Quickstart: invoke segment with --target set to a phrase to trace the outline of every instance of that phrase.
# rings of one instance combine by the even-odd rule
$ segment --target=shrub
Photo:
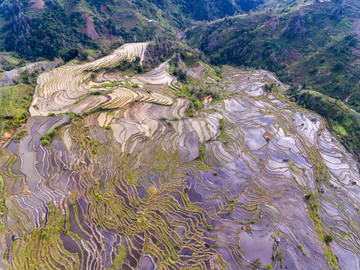
[[[50,139],[54,137],[56,133],[56,129],[51,129],[47,134],[43,135],[41,135],[40,140],[42,145],[45,146],[49,146],[50,144]]]
[[[101,95],[102,93],[102,91],[98,90],[92,90],[88,93],[91,95]]]
[[[69,115],[69,119],[70,121],[76,117],[76,114],[72,112],[68,112],[67,114]]]
[[[332,242],[333,241],[333,237],[331,235],[327,235],[324,237],[324,241],[328,244]]]
[[[222,117],[220,120],[220,128],[219,126],[220,129],[221,134],[224,130],[225,126],[225,121]]]
[[[46,134],[51,138],[56,134],[56,130],[54,129],[52,129]]]
[[[43,146],[49,146],[50,144],[50,142],[49,141],[45,139],[46,140],[42,140],[41,143]]]
[[[49,238],[49,231],[45,230],[43,232],[42,230],[41,237],[42,238]]]

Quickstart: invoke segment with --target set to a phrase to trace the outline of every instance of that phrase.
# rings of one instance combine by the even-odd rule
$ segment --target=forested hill
[[[19,53],[21,57],[34,60],[39,57],[50,59],[60,55],[62,50],[72,48],[95,48],[119,40],[123,42],[146,41],[151,40],[159,33],[172,33],[174,29],[184,29],[189,26],[191,21],[211,20],[246,12],[262,4],[263,0],[229,0],[209,1],[201,0],[197,1],[191,0],[184,1],[174,0],[86,0],[82,1],[76,0],[3,0],[0,7],[1,21],[0,20],[1,33],[0,48]]]
[[[213,63],[222,64],[232,64],[267,69],[275,72],[290,84],[294,82],[303,87],[310,86],[316,90],[341,100],[345,100],[353,91],[360,79],[360,68],[357,60],[360,56],[358,54],[359,44],[357,28],[358,22],[354,15],[349,13],[355,9],[345,9],[343,3],[328,2],[305,6],[299,10],[281,14],[271,12],[267,12],[246,16],[235,17],[195,27],[188,32],[188,41],[205,52]],[[353,105],[360,109],[360,104],[354,102]]]

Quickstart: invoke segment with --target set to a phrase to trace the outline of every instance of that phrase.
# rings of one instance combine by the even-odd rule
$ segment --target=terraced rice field
[[[45,116],[51,113],[63,113],[70,110],[73,105],[89,93],[92,87],[91,80],[92,73],[106,68],[110,68],[124,60],[134,61],[138,57],[143,58],[147,43],[138,43],[134,44],[127,44],[121,47],[112,54],[108,56],[92,62],[81,65],[69,65],[63,66],[46,73],[41,74],[38,79],[32,106],[30,108],[30,112],[32,116]]]
[[[23,72],[27,72],[30,74],[38,70],[47,70],[53,68],[54,68],[59,65],[60,60],[55,60],[51,62],[47,61],[36,62],[23,67],[3,72],[2,74],[2,78],[0,81],[0,85],[3,86],[8,86],[14,84],[14,81],[19,80],[21,77],[21,73]]]
[[[275,269],[331,269],[327,255],[336,254],[335,263],[346,269],[360,269],[359,172],[355,160],[326,128],[322,118],[289,102],[283,94],[284,87],[271,73],[263,71],[244,71],[227,68],[222,83],[227,99],[211,104],[191,118],[184,116],[190,102],[182,97],[171,102],[153,102],[153,92],[148,96],[134,97],[138,102],[130,106],[127,98],[137,92],[148,93],[142,89],[118,88],[112,92],[110,101],[104,104],[108,110],[97,112],[70,122],[67,115],[48,117],[39,115],[49,112],[43,101],[57,93],[52,87],[61,88],[63,75],[52,76],[51,87],[45,87],[45,73],[39,81],[36,104],[38,108],[26,125],[27,135],[18,143],[13,141],[0,154],[0,179],[6,196],[4,203],[7,209],[0,232],[2,259],[0,265],[10,269],[259,269],[271,266]],[[151,86],[166,100],[165,85],[176,83],[162,68],[131,79],[143,84],[144,89]],[[41,145],[40,136],[57,127],[58,132],[48,148]],[[265,92],[265,83],[274,83],[280,91],[271,93]],[[327,245],[323,241],[324,235],[331,235],[334,241]],[[66,91],[75,97],[78,90]],[[70,102],[58,108],[65,111]]]

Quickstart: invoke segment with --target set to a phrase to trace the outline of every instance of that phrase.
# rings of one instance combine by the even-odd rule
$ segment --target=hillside
[[[190,0],[183,1],[171,0],[112,0],[108,1],[82,0],[49,0],[45,1],[39,0],[2,0],[0,4],[0,48],[10,52],[16,52],[23,59],[34,61],[39,57],[51,60],[55,57],[66,57],[72,49],[73,57],[79,56],[83,58],[92,53],[89,49],[102,51],[115,42],[117,47],[125,42],[138,42],[151,41],[157,36],[174,35],[183,31],[193,23],[201,21],[209,21],[255,10],[267,9],[273,7],[284,7],[289,5],[293,6],[303,1],[245,0],[202,0],[198,1]],[[8,66],[9,62],[2,61],[4,67]],[[104,55],[110,52],[106,51]]]
[[[157,269],[274,270],[305,269],[360,270],[360,166],[360,41],[360,4],[355,0],[314,1],[307,0],[0,0],[0,142],[0,269],[50,269],[75,270],[100,269],[153,270]]]
[[[302,104],[316,99],[299,100],[298,98],[304,96],[299,94],[302,89],[314,90],[327,96],[343,102],[349,106],[341,115],[331,113],[338,109],[327,106],[329,110],[325,111],[317,104],[306,104],[310,108],[315,109],[329,120],[331,126],[337,126],[346,130],[346,132],[339,132],[339,128],[334,130],[346,141],[352,141],[348,148],[360,153],[358,120],[350,116],[351,113],[345,112],[352,109],[360,111],[359,87],[360,79],[359,53],[360,45],[359,41],[358,20],[360,13],[360,4],[355,1],[331,1],[306,5],[287,13],[269,12],[262,12],[244,16],[237,16],[204,24],[190,29],[187,33],[188,43],[201,49],[209,58],[211,63],[218,64],[230,64],[235,66],[261,68],[275,72],[283,82],[290,84],[293,88],[290,94]]]
[[[190,51],[177,54],[148,73],[139,71],[139,65],[148,61],[146,50],[155,44],[135,43],[124,45],[108,56],[86,64],[77,65],[69,64],[43,73],[39,76],[29,117],[18,140],[13,140],[0,150],[0,177],[2,187],[0,241],[3,252],[0,266],[11,269],[225,269],[358,269],[360,247],[356,241],[360,232],[358,219],[360,175],[355,160],[329,131],[321,117],[296,105],[285,96],[287,86],[282,84],[273,73],[262,70],[242,70],[229,67],[218,70],[190,56]]]
[[[16,51],[21,57],[34,60],[38,57],[43,57],[47,59],[51,59],[56,56],[60,56],[62,50],[90,48],[95,49],[108,43],[117,40],[121,42],[148,41],[154,38],[157,33],[172,32],[172,26],[182,30],[193,20],[211,20],[242,12],[241,6],[246,10],[259,4],[258,0],[237,1],[236,5],[232,0],[223,0],[216,3],[209,1],[136,1],[123,0],[101,1],[88,0],[84,1],[68,0],[57,1],[19,0],[13,1],[5,0],[1,2],[0,11],[2,18],[0,25],[3,34],[0,47],[8,51]]]
[[[285,14],[261,13],[253,15],[236,17],[210,23],[191,29],[188,33],[189,42],[193,45],[197,46],[207,54],[213,63],[224,64],[230,63],[242,66],[249,66],[271,70],[275,72],[287,82],[315,89],[337,99],[344,100],[351,94],[358,91],[356,84],[360,81],[360,76],[358,72],[357,51],[360,47],[356,31],[356,20],[349,16],[349,12],[343,11],[336,15],[339,5],[332,2],[326,2],[303,7],[299,10]],[[350,98],[348,102],[357,108],[357,103]]]

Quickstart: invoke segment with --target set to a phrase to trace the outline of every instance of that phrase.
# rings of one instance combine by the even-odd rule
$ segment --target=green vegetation
[[[34,85],[36,84],[36,80],[39,74],[39,70],[33,71],[35,72],[30,73],[26,70],[20,73],[21,82],[25,84]],[[14,82],[17,83],[19,82]]]
[[[291,95],[300,105],[319,113],[328,120],[329,127],[338,134],[342,142],[349,150],[359,154],[360,152],[359,131],[360,123],[358,115],[350,110],[350,108],[360,111],[360,88],[358,83],[360,79],[359,64],[355,61],[358,57],[355,52],[360,49],[359,38],[353,32],[354,23],[353,18],[357,18],[359,9],[341,8],[339,1],[330,1],[325,3],[312,5],[298,9],[283,11],[263,12],[229,18],[191,28],[187,34],[190,44],[199,48],[208,56],[213,64],[226,64],[265,69],[275,72],[281,80],[292,86]],[[270,92],[274,90],[273,85],[265,85],[266,90]],[[338,100],[346,100],[348,107],[343,104]]]
[[[148,41],[160,36],[173,35],[172,26],[183,29],[191,25],[191,20],[213,20],[256,8],[263,3],[258,0],[239,0],[235,2],[230,0],[215,0],[194,2],[190,0],[182,1],[143,0],[103,1],[86,0],[80,1],[46,1],[43,10],[32,9],[33,2],[20,1],[9,4],[5,2],[4,6],[0,11],[4,26],[0,47],[10,51],[14,50],[23,57],[35,59],[41,57],[49,59],[60,55],[67,62],[76,57],[82,61],[86,59],[89,54],[96,55],[93,51],[97,50],[104,54],[108,53],[108,49],[113,49],[106,41],[113,40],[113,45],[118,47],[124,42],[131,42]],[[92,15],[92,25],[95,31],[88,35],[83,32],[88,23],[84,13]]]
[[[131,74],[136,73],[134,74],[140,73],[147,72],[145,71],[150,71],[150,69],[144,69],[144,68],[140,63],[140,57],[138,57],[133,61],[123,60],[121,61],[117,64],[112,67],[106,69],[107,71],[112,72],[116,71],[128,74],[129,73]],[[132,87],[136,87],[136,83],[135,86]]]
[[[60,209],[56,208],[51,202],[49,205],[49,211],[47,215],[47,221],[42,223],[40,228],[36,228],[30,232],[23,232],[24,235],[21,240],[13,241],[11,247],[11,251],[16,251],[19,257],[21,255],[22,260],[17,261],[15,267],[19,269],[31,269],[44,268],[47,263],[46,256],[51,256],[52,260],[66,269],[71,269],[73,265],[73,261],[77,261],[76,257],[72,254],[66,251],[63,246],[60,237],[60,232],[66,222],[65,216],[61,215]],[[40,252],[38,246],[42,247]]]
[[[318,209],[319,207],[316,201],[315,197],[313,193],[308,193],[305,197],[307,203],[309,207],[309,213],[315,228],[315,230],[319,237],[321,239],[327,244],[325,245],[324,246],[324,250],[329,262],[334,270],[338,270],[339,269],[337,261],[335,255],[328,244],[332,241],[332,237],[325,234],[322,223],[320,215]]]
[[[298,244],[298,246],[305,257],[306,255],[307,257],[307,254],[304,249],[302,245],[303,244]]]
[[[44,146],[49,146],[52,138],[54,137],[56,133],[56,129],[51,129],[47,134],[43,135],[41,135],[40,140],[41,144]]]
[[[220,128],[219,126],[220,130],[221,135],[224,131],[225,127],[225,122],[224,118],[221,118],[220,121]]]
[[[68,112],[66,113],[68,116],[70,121],[75,118],[76,118],[76,114],[72,112]]]
[[[333,240],[332,236],[330,235],[325,235],[324,237],[324,241],[328,244],[332,242]]]
[[[8,14],[4,14],[8,22],[4,29],[6,36],[3,46],[8,51],[15,51],[25,58],[34,60],[39,57],[43,57],[51,59],[61,54],[66,56],[66,52],[62,53],[66,48],[76,48],[79,42],[88,46],[95,46],[87,35],[80,32],[76,27],[84,22],[80,20],[81,16],[68,16],[65,9],[57,2],[52,2],[46,1],[44,11],[41,15],[30,18],[29,16],[21,16],[19,20],[17,16],[20,11],[18,6],[14,5]]]
[[[34,87],[24,84],[19,84],[11,86],[5,87],[0,87],[0,135],[4,134],[5,132],[16,128],[22,123],[30,116],[28,112],[32,99],[34,91]]]
[[[343,10],[340,14],[329,16],[338,4],[332,1],[322,5],[317,4],[287,13],[282,14],[274,13],[261,13],[239,17],[229,18],[209,24],[205,24],[191,29],[188,34],[190,44],[199,47],[209,56],[212,63],[217,64],[227,64],[266,69],[274,72],[285,82],[295,86],[301,85],[309,87],[337,99],[343,100],[355,91],[360,90],[354,87],[360,79],[360,75],[357,71],[358,65],[352,64],[357,57],[353,50],[360,47],[357,36],[351,34],[353,25],[351,20],[345,17],[347,11]],[[358,110],[356,102],[351,102],[352,97],[349,103]]]
[[[199,63],[199,55],[194,52],[190,50],[185,50],[180,53],[174,55],[170,62],[170,66],[169,71],[170,74],[177,77],[181,85],[178,90],[174,91],[174,94],[178,97],[186,98],[190,100],[190,106],[186,109],[185,114],[189,117],[193,117],[196,111],[198,111],[204,108],[203,102],[205,98],[210,97],[215,101],[218,101],[222,99],[222,94],[220,90],[221,88],[216,84],[210,84],[207,80],[208,78],[205,74],[205,77],[196,79],[187,75],[188,69]],[[221,77],[221,69],[216,69],[217,77]],[[211,67],[207,67],[212,71],[210,73],[215,71]]]
[[[91,95],[101,95],[105,92],[104,91],[98,90],[92,91],[94,90],[90,90],[89,93]]]
[[[206,147],[207,146],[203,145],[199,148],[199,155],[198,159],[200,159],[200,160],[205,158],[205,155]]]
[[[120,246],[119,251],[118,250],[119,254],[115,261],[113,266],[117,269],[119,269],[121,266],[124,258],[125,252],[125,248],[122,246]]]
[[[317,112],[328,120],[327,123],[330,129],[331,129],[337,133],[340,140],[349,151],[356,153],[360,153],[360,113],[356,112],[352,110],[342,102],[328,97],[315,91],[310,91],[306,90],[299,92],[292,90],[290,92],[292,99],[302,106],[306,108]]]

